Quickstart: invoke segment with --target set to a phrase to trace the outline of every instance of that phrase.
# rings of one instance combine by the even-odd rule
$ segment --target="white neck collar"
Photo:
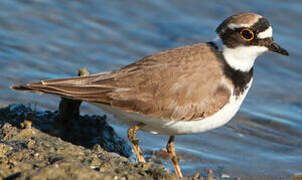
[[[263,46],[239,46],[235,48],[229,48],[224,45],[219,37],[217,37],[214,41],[214,42],[222,53],[225,59],[225,60],[229,66],[236,70],[239,70],[243,72],[249,72],[252,67],[254,66],[255,60],[257,57],[269,49]]]

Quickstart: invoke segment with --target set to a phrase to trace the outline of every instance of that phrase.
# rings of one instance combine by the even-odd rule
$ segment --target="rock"
[[[174,174],[168,173],[163,166],[154,165],[150,162],[142,165],[133,163],[127,158],[131,153],[131,148],[127,142],[116,134],[112,127],[107,124],[105,116],[79,116],[78,120],[71,120],[67,127],[62,124],[58,124],[59,113],[56,111],[52,112],[48,111],[34,111],[30,108],[20,104],[15,104],[0,109],[0,179],[111,179],[173,179],[177,178]],[[56,129],[56,134],[53,133],[53,129]]]

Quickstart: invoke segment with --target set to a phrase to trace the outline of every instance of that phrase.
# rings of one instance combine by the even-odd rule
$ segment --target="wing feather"
[[[169,50],[150,56],[144,58],[119,70],[81,77],[77,77],[60,79],[44,80],[40,82],[23,85],[12,86],[13,89],[18,90],[48,93],[91,102],[108,104],[115,108],[127,111],[142,113],[149,116],[156,117],[161,117],[165,119],[185,120],[189,120],[206,117],[214,113],[223,107],[228,102],[230,95],[230,90],[223,85],[223,72],[221,66],[223,66],[223,62],[219,60],[219,53],[212,45],[199,43],[194,45],[177,48]]]

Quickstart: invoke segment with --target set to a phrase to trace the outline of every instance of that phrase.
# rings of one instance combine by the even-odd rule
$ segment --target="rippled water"
[[[256,63],[254,84],[239,113],[228,125],[206,133],[186,136],[180,136],[176,138],[176,147],[181,159],[181,165],[186,175],[192,175],[197,171],[207,168],[212,168],[218,173],[227,173],[233,176],[244,175],[266,175],[274,177],[287,177],[302,171],[302,54],[301,50],[302,28],[302,1],[261,0],[247,1],[229,1],[169,0],[137,1],[125,0],[121,1],[79,0],[6,0],[0,2],[0,100],[5,103],[14,103],[18,102],[36,104],[38,108],[56,109],[59,98],[52,96],[13,92],[8,87],[14,83],[21,83],[43,79],[67,77],[76,75],[78,68],[85,67],[92,73],[111,70],[128,64],[148,55],[173,47],[211,40],[215,37],[214,30],[224,18],[237,12],[250,11],[262,14],[269,19],[274,28],[275,40],[290,52],[291,57],[284,57],[279,55],[268,53],[260,57]],[[163,136],[139,133],[143,149],[149,153],[164,148],[168,138]],[[91,105],[84,104],[83,108],[85,113],[103,113]],[[113,123],[120,135],[126,138],[126,127]],[[170,162],[166,160],[165,165],[172,170]]]

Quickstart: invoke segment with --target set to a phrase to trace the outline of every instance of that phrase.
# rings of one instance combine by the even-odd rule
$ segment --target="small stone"
[[[105,150],[98,144],[95,144],[92,149],[92,151],[97,152],[101,152]]]
[[[100,164],[100,160],[97,158],[93,158],[90,163],[91,163],[91,166],[95,167],[93,169],[99,166]]]
[[[78,70],[78,76],[86,76],[90,75],[89,71],[85,68],[81,68],[79,69]]]
[[[194,176],[193,178],[196,179],[198,179],[200,176],[201,175],[197,172]]]
[[[25,119],[24,122],[21,123],[21,128],[24,129],[31,129],[32,125],[32,121],[30,120]]]
[[[101,164],[99,168],[100,173],[101,172],[112,171],[113,169],[112,165],[110,163],[106,162],[105,162]]]
[[[4,156],[2,157],[4,157],[7,152],[13,149],[12,147],[4,144],[0,144],[0,157]]]
[[[205,180],[213,180],[215,179],[211,176],[213,175],[213,171],[210,169],[208,172],[207,179]]]
[[[30,149],[34,148],[36,142],[33,140],[29,140],[28,144],[27,142],[27,147]]]
[[[152,164],[152,162],[147,162],[145,163],[141,163],[139,164],[141,169],[144,171],[145,171],[151,168]]]

